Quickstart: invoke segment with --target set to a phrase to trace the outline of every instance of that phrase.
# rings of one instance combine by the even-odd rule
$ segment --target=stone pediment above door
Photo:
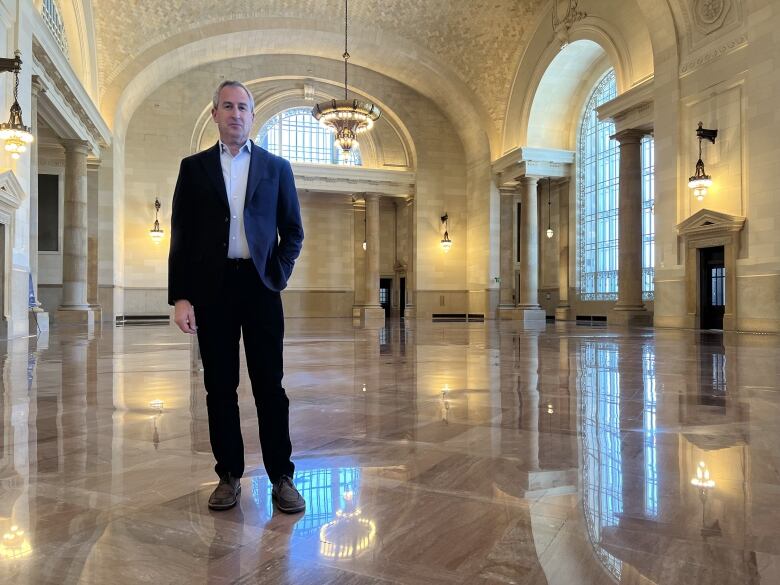
[[[14,210],[18,209],[26,195],[24,190],[12,170],[8,170],[0,174],[0,204],[2,207]]]
[[[742,231],[746,218],[742,216],[736,216],[706,209],[702,209],[676,226],[679,235],[686,237],[709,237]]]

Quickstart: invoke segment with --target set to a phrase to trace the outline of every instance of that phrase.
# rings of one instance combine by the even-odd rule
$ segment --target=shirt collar
[[[252,143],[250,139],[247,139],[246,143],[240,148],[238,154],[240,154],[242,150],[246,150],[246,152],[251,154]],[[219,139],[218,144],[219,142],[220,154],[230,154],[229,148]]]

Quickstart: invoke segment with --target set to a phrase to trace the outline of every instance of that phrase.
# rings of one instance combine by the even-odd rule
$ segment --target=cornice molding
[[[685,237],[714,237],[720,234],[738,232],[743,229],[746,219],[745,217],[732,215],[707,209],[702,209],[676,226],[678,234]]]
[[[26,196],[26,193],[12,170],[8,170],[0,174],[0,207],[12,210],[18,209]]]

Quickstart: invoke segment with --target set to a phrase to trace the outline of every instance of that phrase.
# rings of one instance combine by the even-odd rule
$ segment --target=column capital
[[[87,161],[87,167],[89,171],[98,171],[102,163],[101,159],[97,158],[88,158]]]
[[[381,195],[380,193],[367,192],[363,194],[363,197],[366,202],[371,201],[378,201]]]
[[[651,132],[644,130],[631,128],[619,131],[611,137],[616,140],[622,145],[626,144],[639,143],[645,135],[649,134]]]
[[[91,147],[89,142],[84,140],[78,139],[62,139],[62,144],[67,152],[87,155],[90,151]]]
[[[525,188],[532,188],[536,186],[543,177],[535,175],[524,175],[519,178],[520,184]]]
[[[501,196],[512,197],[518,195],[518,189],[515,187],[500,187],[499,192]]]

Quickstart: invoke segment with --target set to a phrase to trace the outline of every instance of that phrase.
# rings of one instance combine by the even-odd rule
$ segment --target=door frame
[[[736,331],[738,302],[736,291],[736,261],[739,253],[740,241],[740,233],[744,226],[745,218],[705,209],[703,209],[678,225],[677,230],[684,244],[685,257],[686,315],[684,321],[684,327],[701,329],[701,313],[700,280],[701,270],[699,249],[704,248],[724,246],[724,264],[726,272],[725,292],[726,298],[723,321],[723,331]]]

